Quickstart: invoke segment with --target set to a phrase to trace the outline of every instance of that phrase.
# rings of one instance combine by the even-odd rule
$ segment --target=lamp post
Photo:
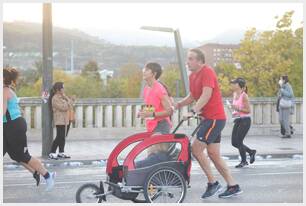
[[[42,98],[43,96],[42,111],[42,156],[47,156],[50,151],[53,138],[52,115],[48,104],[49,92],[52,86],[53,76],[52,69],[53,71],[53,58],[52,35],[52,5],[49,3],[43,3],[43,29],[42,27],[43,34],[42,50],[43,56],[43,65],[42,78],[43,88],[42,86],[43,93]]]
[[[146,26],[142,26],[141,29],[145,30],[156,31],[165,32],[174,33],[174,35],[176,47],[177,56],[180,70],[181,76],[183,80],[184,90],[186,96],[189,92],[189,85],[188,80],[187,73],[183,59],[183,52],[182,43],[180,35],[179,29],[175,29],[164,27],[158,27]]]

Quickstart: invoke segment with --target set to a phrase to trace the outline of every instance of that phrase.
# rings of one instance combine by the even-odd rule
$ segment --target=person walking
[[[279,120],[281,127],[282,138],[291,138],[291,134],[293,134],[293,128],[290,124],[290,114],[293,114],[294,110],[294,93],[292,88],[289,82],[289,80],[288,76],[281,76],[279,80],[279,89],[278,93],[277,110],[279,113]]]
[[[64,83],[62,82],[56,82],[53,86],[50,93],[49,104],[51,108],[53,114],[53,118],[54,124],[56,128],[56,137],[53,142],[49,156],[50,159],[54,159],[56,160],[60,158],[69,158],[71,157],[64,153],[65,147],[65,140],[68,134],[71,123],[73,119],[72,115],[73,109],[73,100],[66,95],[64,91]],[[57,155],[56,152],[57,148],[59,148],[59,152]]]
[[[250,164],[253,164],[255,160],[256,150],[251,149],[244,144],[243,141],[249,130],[251,125],[250,106],[247,91],[246,81],[242,78],[237,78],[231,81],[231,84],[233,92],[233,104],[229,106],[233,111],[232,115],[234,119],[234,124],[232,132],[232,138],[231,136],[232,145],[239,150],[241,161],[238,165],[234,166],[237,168],[241,168],[249,164],[246,159],[246,151],[250,156]]]
[[[7,153],[9,154],[10,158],[24,166],[28,170],[32,173],[38,187],[40,180],[40,175],[42,175],[46,182],[46,189],[47,191],[51,190],[54,186],[56,172],[49,172],[42,164],[38,159],[30,155],[27,145],[27,138],[26,134],[27,130],[27,125],[25,120],[22,116],[20,108],[18,104],[18,100],[17,96],[15,92],[15,88],[17,84],[17,80],[19,76],[19,72],[15,68],[11,67],[3,68],[3,78],[4,82],[3,87],[3,156]]]
[[[182,100],[175,105],[176,109],[183,107],[195,102],[195,105],[192,107],[191,112],[184,116],[186,118],[198,114],[203,118],[201,125],[197,133],[197,139],[194,140],[192,144],[192,153],[193,155],[199,163],[208,180],[206,191],[204,193],[201,197],[203,200],[218,193],[222,188],[220,183],[216,179],[212,172],[209,160],[204,152],[206,149],[210,159],[211,159],[219,173],[220,173],[227,183],[227,188],[223,193],[219,194],[219,198],[227,198],[242,193],[242,191],[232,176],[228,167],[222,158],[220,152],[221,131],[223,130],[226,122],[226,117],[222,100],[222,98],[216,74],[212,68],[205,64],[205,57],[203,53],[200,49],[192,49],[188,51],[187,58],[187,67],[191,73],[189,79],[190,93]]]

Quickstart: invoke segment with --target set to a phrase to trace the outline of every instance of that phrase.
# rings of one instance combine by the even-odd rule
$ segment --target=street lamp
[[[52,70],[53,72],[53,49],[52,44],[53,40],[52,35],[52,7],[51,3],[43,3],[43,13],[42,36],[42,46],[43,60],[42,83],[42,88],[45,100],[42,104],[42,156],[46,157],[50,151],[53,138],[52,115],[48,103],[49,91],[52,86],[53,76]]]
[[[146,30],[154,31],[167,32],[174,33],[176,48],[178,60],[179,65],[182,79],[183,79],[184,89],[185,94],[186,96],[189,92],[189,85],[187,75],[187,73],[183,59],[183,52],[182,43],[180,35],[179,29],[174,29],[166,27],[158,27],[146,26],[142,26],[141,29]]]

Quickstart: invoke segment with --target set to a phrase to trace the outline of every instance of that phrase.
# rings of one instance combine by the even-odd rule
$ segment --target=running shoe
[[[232,186],[228,186],[226,190],[223,193],[219,194],[219,198],[228,198],[234,196],[235,196],[242,193],[243,192],[240,188],[238,184]]]
[[[217,195],[217,192],[221,190],[222,186],[221,185],[217,180],[215,183],[207,183],[207,187],[205,192],[204,193],[201,197],[201,199],[205,199],[209,197],[214,196],[216,193]]]

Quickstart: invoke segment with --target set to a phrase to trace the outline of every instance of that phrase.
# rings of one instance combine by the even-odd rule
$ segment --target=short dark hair
[[[160,78],[158,77],[160,77],[162,73],[162,69],[161,65],[155,62],[148,62],[147,64],[146,62],[145,68],[149,69],[153,72],[151,73],[156,73],[155,78],[156,80]]]
[[[4,85],[8,85],[6,86],[13,84],[11,83],[15,83],[16,85],[16,81],[19,75],[19,73],[17,69],[13,67],[7,67],[3,69],[3,77]]]
[[[193,48],[195,49],[190,49],[189,52],[192,52],[196,53],[197,57],[196,55],[197,60],[202,62],[204,65],[205,61],[205,56],[203,52],[201,52],[203,51],[197,48]]]
[[[285,75],[281,77],[284,81],[284,83],[290,82],[289,81],[288,77],[289,76]]]

